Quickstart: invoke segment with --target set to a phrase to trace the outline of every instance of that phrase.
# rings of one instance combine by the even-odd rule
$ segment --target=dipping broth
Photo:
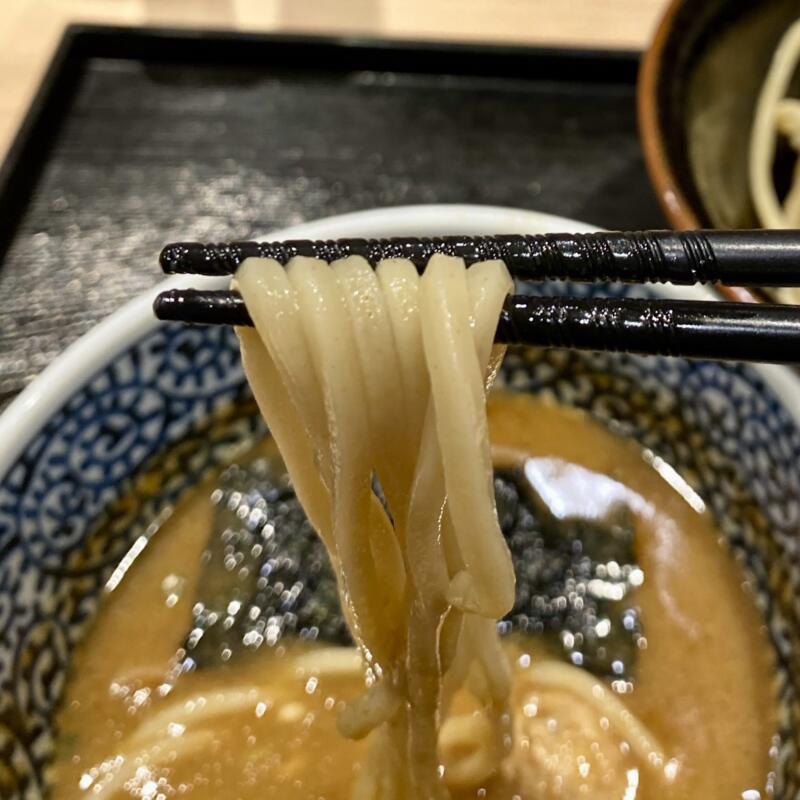
[[[459,769],[483,753],[462,750],[458,729],[441,728],[440,757],[453,798],[681,798],[703,800],[739,798],[747,791],[769,792],[775,724],[772,653],[751,592],[698,496],[665,464],[576,411],[522,395],[495,393],[489,399],[488,414],[498,485],[498,514],[516,516],[508,534],[517,567],[518,604],[502,627],[513,674],[512,707],[513,750],[500,764],[489,764],[481,785],[460,785]],[[197,618],[197,597],[215,523],[211,496],[218,484],[216,478],[190,491],[108,594],[90,631],[76,653],[58,720],[58,757],[52,772],[53,798],[120,797],[264,798],[348,800],[368,744],[339,736],[335,717],[344,704],[364,689],[357,651],[316,633],[269,635],[269,624],[246,654],[194,665],[184,646]],[[581,691],[548,691],[541,678],[553,663],[583,666],[593,694],[611,695],[662,744],[664,763],[644,764],[614,720],[584,700]],[[525,533],[521,512],[507,509],[526,481],[536,501],[530,506],[552,529],[584,520],[567,534],[568,549],[538,534],[515,550]],[[554,576],[520,576],[520,569],[548,551]],[[451,714],[480,727],[480,717],[466,695],[456,697]],[[630,529],[629,544],[596,541],[621,526],[623,517]],[[250,457],[276,458],[269,441]],[[601,560],[627,546],[629,558]],[[530,582],[527,605],[520,606],[520,591]]]

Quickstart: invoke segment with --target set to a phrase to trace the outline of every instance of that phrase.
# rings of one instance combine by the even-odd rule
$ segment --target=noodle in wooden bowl
[[[797,164],[798,138],[797,100],[800,93],[797,65],[799,9],[791,0],[671,0],[645,56],[639,80],[638,99],[641,138],[650,177],[669,222],[677,228],[773,228],[796,227],[798,218]],[[763,300],[767,294],[785,302],[797,302],[796,290],[754,290],[724,287],[720,290],[733,299]]]

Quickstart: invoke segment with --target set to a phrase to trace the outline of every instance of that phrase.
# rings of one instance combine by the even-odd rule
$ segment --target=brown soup
[[[601,519],[611,508],[625,506],[630,519],[635,570],[628,569],[625,597],[605,597],[616,615],[600,613],[593,624],[597,637],[609,636],[611,621],[636,628],[631,659],[595,665],[594,693],[612,692],[663,746],[666,764],[643,764],[611,720],[580,699],[580,693],[544,691],[536,676],[540,664],[568,660],[580,665],[584,657],[571,632],[516,625],[504,641],[514,668],[513,710],[515,739],[511,755],[482,786],[458,787],[455,772],[453,798],[681,798],[707,800],[764,796],[770,789],[775,720],[772,654],[748,584],[724,546],[702,502],[670,467],[631,442],[621,439],[576,410],[547,404],[526,396],[495,394],[489,400],[489,421],[497,471],[524,477],[549,504],[551,519]],[[348,799],[367,743],[344,740],[336,730],[336,712],[364,686],[354,650],[286,636],[249,658],[177,674],[175,655],[192,624],[192,608],[212,527],[211,482],[191,490],[108,595],[90,632],[76,653],[58,723],[60,753],[51,775],[55,800],[84,797],[217,798]],[[603,564],[587,597],[617,591],[622,584],[602,581],[621,566],[612,559]],[[572,578],[563,597],[586,593]],[[466,699],[459,700],[455,712],[470,715]]]

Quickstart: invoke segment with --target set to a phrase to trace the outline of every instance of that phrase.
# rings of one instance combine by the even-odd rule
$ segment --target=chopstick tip
[[[182,303],[180,293],[173,290],[169,291],[163,292],[156,296],[153,302],[153,311],[157,319],[164,321],[181,321],[181,309]]]
[[[198,262],[202,262],[206,257],[204,244],[196,242],[179,242],[168,244],[162,249],[159,258],[159,263],[164,273],[179,273],[196,272]]]

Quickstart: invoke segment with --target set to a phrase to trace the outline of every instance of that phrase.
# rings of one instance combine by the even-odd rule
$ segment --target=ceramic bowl
[[[235,337],[230,329],[159,325],[151,316],[152,291],[109,318],[60,357],[4,412],[0,425],[0,798],[43,797],[53,746],[53,720],[75,646],[93,617],[111,571],[135,541],[146,541],[150,522],[208,469],[224,461],[230,446],[259,435],[262,428],[248,400]],[[800,382],[788,369],[549,350],[527,350],[508,355],[500,380],[516,390],[549,393],[559,400],[587,409],[596,419],[635,439],[671,464],[702,497],[735,556],[757,590],[757,600],[778,658],[781,749],[777,782],[783,797],[796,796],[799,787],[797,754],[800,635],[800,555],[797,533],[800,522]],[[277,238],[590,230],[580,223],[511,209],[442,206],[403,208],[349,215],[274,234]],[[557,287],[552,284],[532,288],[543,293],[642,295],[653,290],[637,287]],[[136,490],[136,476],[154,469],[158,478],[136,504],[116,502]],[[709,297],[703,289],[688,289],[682,296]],[[199,283],[185,277],[168,285]],[[164,463],[165,449],[175,456]]]

